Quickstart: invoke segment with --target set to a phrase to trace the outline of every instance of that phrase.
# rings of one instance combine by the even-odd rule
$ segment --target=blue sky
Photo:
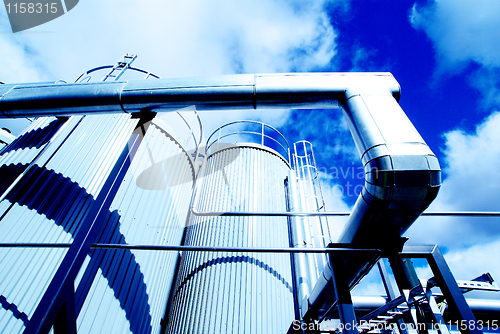
[[[499,211],[500,198],[500,131],[500,51],[500,0],[387,1],[377,0],[325,1],[233,1],[225,0],[172,2],[122,0],[119,4],[111,1],[81,0],[73,10],[50,22],[24,32],[12,34],[4,8],[0,8],[0,81],[8,83],[64,80],[73,81],[85,70],[105,64],[112,64],[126,52],[138,54],[137,66],[154,72],[163,77],[175,77],[246,73],[303,71],[391,71],[402,87],[401,106],[439,159],[444,173],[443,186],[431,210],[476,210]],[[226,122],[237,119],[258,119],[279,128],[291,142],[305,138],[314,144],[329,210],[349,210],[356,198],[354,192],[348,194],[348,185],[362,184],[356,170],[360,165],[348,130],[339,111],[299,111],[277,110],[273,112],[238,112],[202,114],[206,134]],[[500,220],[491,218],[421,218],[406,232],[412,243],[438,243],[447,253],[447,258],[457,278],[469,279],[488,271],[500,281]],[[0,122],[17,132],[28,123],[21,121],[19,127],[12,122]],[[332,220],[335,235],[339,235],[343,219]]]

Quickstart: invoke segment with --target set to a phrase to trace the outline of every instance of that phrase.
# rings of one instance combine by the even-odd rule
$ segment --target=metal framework
[[[291,165],[290,156],[290,150],[289,145],[286,139],[278,130],[271,126],[261,122],[248,120],[240,120],[232,122],[226,124],[214,131],[207,140],[207,142],[205,151],[207,156],[223,148],[227,148],[226,141],[220,141],[229,137],[237,138],[238,143],[243,142],[236,136],[245,135],[250,135],[251,138],[250,143],[255,143],[268,148],[276,147],[276,151]],[[228,128],[239,126],[247,127],[246,126],[254,125],[258,126],[258,131],[244,128],[242,129],[230,129]],[[222,129],[226,129],[228,132],[224,134]]]
[[[422,320],[422,305],[434,315],[434,322],[440,322],[433,296],[416,285],[412,268],[404,259],[415,257],[426,259],[434,274],[435,279],[449,305],[460,321],[475,323],[474,317],[437,246],[404,246],[401,236],[420,215],[437,216],[447,215],[495,217],[500,216],[499,212],[448,212],[422,213],[436,196],[441,183],[441,171],[436,157],[425,143],[399,106],[400,86],[390,73],[315,73],[238,75],[198,78],[116,81],[105,81],[110,78],[117,80],[134,60],[134,56],[126,56],[98,83],[84,82],[90,70],[74,84],[50,83],[12,85],[0,85],[0,118],[85,115],[90,114],[129,113],[140,119],[140,124],[151,119],[156,112],[173,111],[194,106],[195,110],[272,109],[278,108],[317,109],[342,109],[352,134],[365,170],[365,186],[352,212],[200,212],[196,210],[197,184],[192,197],[191,214],[202,216],[276,216],[299,217],[348,216],[349,220],[340,238],[340,244],[330,244],[329,248],[237,248],[105,244],[95,244],[95,237],[101,223],[102,216],[108,209],[141,139],[136,133],[132,134],[129,144],[125,147],[71,244],[0,244],[0,247],[70,247],[26,328],[25,333],[48,333],[53,324],[55,332],[76,333],[74,305],[74,280],[90,248],[180,251],[309,253],[329,253],[329,259],[314,285],[299,302],[303,325],[316,324],[328,318],[336,306],[343,324],[358,324],[349,290],[358,283],[382,256],[389,257],[394,270],[400,273],[397,279],[403,298],[394,298],[385,306],[363,319],[378,317],[395,309],[404,298],[412,321]],[[401,326],[403,318],[393,315],[384,322],[396,321]],[[463,333],[481,333],[478,329],[460,328]],[[359,332],[355,327],[345,328],[348,334]],[[268,138],[262,124],[261,140]]]
[[[340,320],[339,328],[343,328],[348,333],[365,333],[374,330],[389,331],[397,329],[402,333],[407,333],[407,329],[416,330],[420,333],[425,333],[429,330],[436,330],[442,334],[448,334],[450,329],[459,330],[463,333],[476,334],[482,333],[482,328],[488,329],[487,326],[479,325],[464,297],[463,292],[457,283],[437,245],[406,245],[402,251],[395,253],[372,253],[380,257],[370,258],[372,263],[380,258],[389,258],[394,272],[397,284],[401,291],[401,295],[397,298],[394,293],[383,262],[378,262],[381,275],[388,297],[388,302],[369,313],[357,318],[344,273],[344,256],[340,253],[329,253],[330,260],[329,267],[332,272],[332,279],[330,283],[335,290],[338,297],[337,302],[332,304],[321,316],[308,310],[300,327],[305,332],[309,333],[324,332],[322,322],[329,319],[335,314]],[[433,274],[433,285],[423,289],[409,260],[411,258],[419,258],[427,260]],[[435,286],[439,287],[443,297],[440,302],[446,301],[451,315],[445,320],[430,289]],[[300,332],[292,325],[288,333]],[[332,243],[331,247],[339,246]],[[370,254],[364,253],[365,257]]]

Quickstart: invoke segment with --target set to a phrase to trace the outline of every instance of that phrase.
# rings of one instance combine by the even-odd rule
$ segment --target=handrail
[[[221,139],[234,135],[241,134],[259,135],[261,139],[259,144],[270,147],[264,143],[264,138],[267,138],[271,140],[281,147],[286,156],[283,156],[288,163],[290,163],[290,150],[288,142],[284,136],[275,128],[262,122],[255,121],[249,120],[238,120],[226,124],[220,127],[213,132],[208,138],[205,151],[208,156],[209,151],[213,144],[219,143]],[[237,124],[244,124],[248,123],[261,125],[261,130],[260,132],[248,130],[235,130],[226,134],[222,135],[222,129],[226,128],[229,126]],[[269,135],[265,134],[265,128],[268,128],[280,136],[283,140],[286,147],[277,139]],[[211,140],[217,133],[217,138],[211,142]],[[280,151],[279,154],[283,155]]]
[[[75,81],[75,83],[77,83],[81,82],[88,77],[85,76],[87,75],[94,72],[105,69],[113,68],[114,65],[105,65],[103,66],[99,66],[91,69],[81,74]],[[129,65],[128,69],[142,73],[146,74],[146,77],[143,79],[146,79],[150,77],[158,78],[159,80],[160,76],[142,69],[130,66]],[[91,77],[89,75],[89,81]]]
[[[208,151],[213,144],[217,143],[220,139],[234,135],[241,134],[249,134],[260,135],[262,139],[264,138],[268,138],[278,144],[284,151],[285,152],[287,152],[287,148],[286,148],[278,141],[272,137],[265,134],[262,134],[258,132],[252,131],[240,130],[242,131],[237,131],[227,134],[218,137],[218,140],[211,143],[210,146],[206,147],[206,152],[208,152]],[[265,146],[267,146],[263,144],[263,139],[261,145]]]
[[[192,139],[194,143],[194,153],[193,157],[189,157],[194,163],[199,155],[199,150],[203,136],[203,132],[201,120],[195,108],[193,111],[197,118],[198,124],[200,130],[199,139],[197,139],[194,130],[186,119],[182,115],[180,112],[176,112],[177,114],[186,125],[190,132]],[[87,82],[90,81],[91,77],[89,74],[105,69],[109,69],[114,67],[114,65],[106,65],[93,68],[81,74],[75,81],[75,83],[81,83],[88,78]],[[141,73],[146,74],[145,80],[151,77],[157,79],[161,77],[149,71],[140,68],[129,66],[126,69]],[[156,117],[152,122],[161,127],[162,126]]]
[[[196,216],[277,216],[292,217],[296,216],[303,217],[328,216],[349,216],[352,212],[200,212],[195,208],[191,208],[191,212]],[[500,217],[500,212],[481,212],[479,211],[475,212],[465,211],[463,212],[425,212],[420,215],[423,216],[445,216],[468,217]]]
[[[197,246],[182,246],[160,245],[107,244],[95,243],[89,248],[94,249],[119,249],[144,250],[186,251],[217,252],[274,253],[331,253],[346,254],[360,256],[367,253],[379,254],[382,252],[377,249],[368,249],[352,247],[338,248],[295,248],[273,247],[223,247]],[[0,248],[68,248],[73,244],[69,243],[0,243]]]

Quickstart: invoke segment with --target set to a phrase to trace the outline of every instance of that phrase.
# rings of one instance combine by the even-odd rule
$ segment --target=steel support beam
[[[332,283],[337,299],[337,304],[340,316],[340,320],[344,330],[344,333],[351,334],[358,334],[356,317],[355,314],[347,278],[345,274],[344,262],[342,258],[335,256],[330,256],[330,261],[332,268]]]
[[[482,330],[478,329],[478,324],[457,283],[451,271],[437,245],[407,245],[400,254],[402,257],[423,258],[427,259],[429,265],[433,273],[437,283],[450,307],[450,311],[454,313],[456,318],[458,319],[459,329],[463,334],[483,334]]]
[[[95,239],[118,189],[122,182],[122,180],[129,168],[131,160],[135,154],[140,142],[138,135],[133,134],[123,150],[101,191],[86,216],[86,217],[48,287],[45,292],[34,313],[25,329],[24,334],[30,334],[49,333],[52,326],[58,318],[57,324],[61,324],[72,320],[60,320],[65,314],[71,317],[70,305],[72,298],[74,303],[74,296],[70,297],[74,292],[74,281]],[[57,325],[58,328],[69,328],[68,326],[62,325]]]
[[[75,302],[75,298],[74,285],[72,285],[67,293],[66,292],[67,297],[58,313],[53,325],[54,334],[76,334],[77,332]]]
[[[365,169],[365,184],[339,240],[357,246],[395,251],[399,237],[422,213],[436,196],[441,182],[441,172],[437,159],[399,105],[400,86],[391,73],[285,73],[218,76],[213,77],[146,80],[133,80],[126,82],[113,82],[66,84],[43,83],[0,86],[0,117],[59,116],[82,114],[136,113],[146,111],[172,111],[193,106],[198,110],[271,109],[283,108],[304,109],[342,109]],[[309,298],[311,313],[319,313],[336,302],[336,297],[332,290],[330,273],[324,272],[316,285],[311,290]],[[345,258],[344,265],[347,282],[351,288],[364,276],[373,263]],[[311,215],[298,212],[284,215]]]
[[[478,326],[475,318],[469,306],[466,301],[464,296],[455,279],[442,254],[437,246],[435,246],[431,254],[427,259],[430,267],[439,286],[449,304],[451,312],[455,312],[460,320],[461,324],[465,324],[465,326],[460,326],[459,329],[463,334],[482,334],[482,331],[478,329]]]

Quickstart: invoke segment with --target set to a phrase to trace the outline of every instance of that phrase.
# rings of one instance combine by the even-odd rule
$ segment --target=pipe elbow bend
[[[383,207],[387,210],[401,210],[420,211],[420,213],[427,208],[437,195],[441,182],[441,171],[438,160],[425,143],[399,143],[395,144],[383,144],[371,148],[364,153],[362,158],[365,172],[365,184],[362,195],[367,204]]]
[[[365,172],[365,185],[357,200],[339,241],[383,249],[391,249],[397,246],[400,236],[405,232],[436,197],[441,184],[441,171],[438,160],[426,144],[421,142],[415,143],[384,144],[378,145],[366,151],[362,156]]]

